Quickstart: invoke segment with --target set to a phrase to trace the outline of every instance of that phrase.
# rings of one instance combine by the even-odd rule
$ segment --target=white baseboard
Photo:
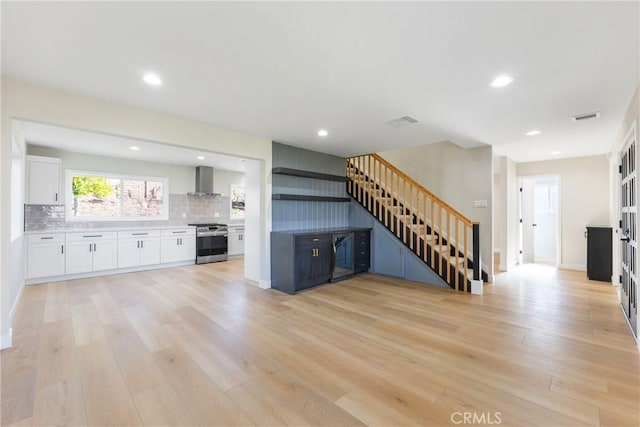
[[[517,263],[514,263],[510,265],[500,263],[498,269],[502,272],[507,272],[513,268],[517,267]]]
[[[483,281],[481,280],[471,280],[471,294],[476,295],[482,295],[483,293]]]
[[[580,271],[586,271],[586,265],[578,264],[566,264],[564,263],[559,265],[559,268],[562,269]]]
[[[0,350],[7,349],[5,348],[10,348],[12,345],[12,328],[10,328],[8,333],[4,335],[0,336]]]
[[[134,267],[83,273],[57,276],[27,279],[25,283],[29,285],[62,281],[85,278],[111,275],[134,272],[160,269],[183,266],[194,265],[195,261],[185,261],[183,262],[178,262],[141,266]]]
[[[258,286],[262,289],[270,289],[271,287],[271,281],[264,280],[260,280],[258,283]]]
[[[9,321],[11,325],[12,323],[15,315],[21,298],[26,284],[25,280],[23,280],[21,284],[15,300],[13,303],[12,307],[9,314]]]

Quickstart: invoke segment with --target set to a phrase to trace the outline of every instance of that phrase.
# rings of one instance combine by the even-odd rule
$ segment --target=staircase
[[[474,293],[482,293],[482,281],[488,277],[481,269],[479,223],[473,222],[387,161],[375,153],[347,158],[348,193],[371,214],[456,291],[471,292],[473,282]]]

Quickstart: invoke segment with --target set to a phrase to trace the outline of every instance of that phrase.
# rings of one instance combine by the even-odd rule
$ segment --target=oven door
[[[197,236],[197,256],[198,262],[207,262],[225,259],[227,255],[228,239],[227,235],[208,235],[206,236]]]

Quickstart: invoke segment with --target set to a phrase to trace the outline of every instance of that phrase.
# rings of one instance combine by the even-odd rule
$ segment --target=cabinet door
[[[313,272],[315,260],[315,253],[316,247],[307,246],[296,247],[295,258],[295,286],[296,290],[302,289],[311,286],[315,283],[313,279]]]
[[[180,244],[180,237],[171,236],[163,238],[161,244],[161,262],[164,263],[177,262],[181,260],[182,254],[182,248]]]
[[[72,274],[83,273],[92,271],[92,243],[87,241],[79,241],[77,242],[68,242],[66,248],[66,274]]]
[[[317,247],[316,255],[315,260],[313,266],[313,277],[316,284],[326,282],[330,280],[332,273],[333,251],[333,247],[330,245],[323,245]]]
[[[322,283],[326,282],[331,278],[332,256],[332,246],[325,244],[320,245],[302,246],[296,247],[295,260],[295,284],[296,290],[302,289]]]
[[[117,264],[118,268],[123,268],[132,267],[136,266],[140,264],[140,239],[118,239],[118,246],[117,257],[118,261]]]
[[[45,277],[62,275],[66,272],[64,263],[65,257],[63,243],[40,243],[36,244],[29,244],[27,252],[27,278]]]
[[[93,261],[93,271],[97,271],[113,269],[117,268],[117,262],[118,260],[117,255],[118,253],[117,240],[104,240],[94,242]]]
[[[140,260],[139,265],[149,265],[160,264],[161,253],[160,242],[160,238],[146,238],[141,241],[140,256]]]
[[[31,160],[28,163],[28,175],[27,204],[60,204],[60,163]]]
[[[196,236],[187,236],[185,237],[181,237],[180,252],[180,258],[178,261],[195,261],[196,255]]]
[[[236,255],[244,253],[244,247],[243,234],[230,233],[228,237],[228,255]]]

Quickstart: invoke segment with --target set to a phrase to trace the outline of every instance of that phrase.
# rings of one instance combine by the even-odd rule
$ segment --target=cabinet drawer
[[[138,230],[136,231],[132,231],[118,232],[118,239],[142,239],[152,237],[160,237],[160,230]]]
[[[102,232],[88,231],[90,232],[76,233],[66,233],[66,241],[68,242],[89,241],[93,242],[101,240],[112,240],[117,238],[117,232]]]
[[[196,233],[194,228],[190,228],[186,229],[178,229],[162,230],[161,233],[162,237],[178,237],[191,236],[195,236]]]
[[[354,232],[354,238],[356,242],[358,242],[364,240],[368,242],[370,237],[370,231],[366,230],[368,231],[360,231]]]
[[[332,236],[329,234],[322,234],[318,235],[313,235],[295,236],[295,243],[296,247],[303,246],[329,245],[333,244],[332,243]]]
[[[52,233],[48,234],[36,234],[28,236],[28,244],[47,243],[60,243],[64,242],[65,237],[65,233]]]
[[[366,249],[362,248],[355,248],[354,251],[354,258],[355,260],[362,259],[367,259],[367,261],[370,257],[370,251],[368,247]]]

